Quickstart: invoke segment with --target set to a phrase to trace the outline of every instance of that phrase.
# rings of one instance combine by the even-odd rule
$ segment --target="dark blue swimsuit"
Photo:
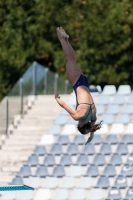
[[[91,111],[92,111],[91,105],[95,104],[93,102],[92,104],[86,103],[78,103],[77,94],[77,92],[76,91],[79,86],[86,86],[89,90],[89,83],[87,77],[82,74],[81,74],[79,78],[73,87],[74,91],[75,91],[76,99],[76,110],[78,106],[78,105],[82,104],[86,104],[90,105],[90,109],[87,115],[84,119],[85,120],[88,116],[90,112]]]

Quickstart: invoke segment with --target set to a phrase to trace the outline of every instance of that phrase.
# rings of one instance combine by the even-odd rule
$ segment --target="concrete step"
[[[50,109],[52,110],[48,109],[44,111],[43,112],[40,108],[40,110],[37,110],[30,112],[29,117],[35,115],[40,117],[44,116],[48,115],[46,116],[52,116],[50,117],[55,116],[59,114],[61,110],[58,112],[57,113],[58,109],[57,111],[55,110],[54,110]],[[44,112],[45,112],[45,113],[44,114]],[[28,113],[27,112],[27,114],[28,114]]]
[[[1,173],[6,174],[4,173],[8,173],[11,174],[16,173],[20,170],[21,166],[9,167],[11,166],[5,166],[1,168]]]
[[[46,132],[43,130],[25,130],[27,129],[23,130],[14,129],[13,132],[13,134],[23,135],[27,135],[32,137],[33,135],[36,136],[40,136],[44,134]],[[9,137],[10,137],[10,136],[9,135]]]
[[[45,127],[47,125],[51,125],[51,121],[54,121],[54,118],[51,119],[53,120],[41,120],[43,121],[35,120],[26,120],[28,121],[24,120],[26,121],[21,121],[20,125],[19,126],[19,127],[24,126],[33,126],[33,125],[37,127],[40,127],[38,126],[43,127],[44,126]]]
[[[30,140],[31,141],[23,140],[15,140],[11,139],[13,140],[8,140],[6,141],[6,145],[11,146],[21,146],[19,145],[23,146],[27,145],[28,146],[33,146],[37,144],[38,141],[39,143],[39,139],[37,140],[32,141]]]
[[[14,118],[15,122],[14,123],[16,128],[14,128],[12,124],[10,131],[11,134],[9,135],[8,139],[4,139],[5,143],[0,151],[0,184],[8,184],[12,181],[13,177],[17,174],[21,167],[26,162],[28,158],[33,152],[36,146],[40,141],[42,135],[43,135],[47,132],[51,125],[62,109],[57,103],[55,99],[54,100],[54,95],[45,95],[43,96],[39,96],[34,100],[30,102],[29,107],[30,109],[26,108],[26,114],[22,117],[18,115]],[[65,102],[69,96],[70,95],[65,95],[61,97]]]
[[[6,185],[10,183],[11,183],[11,182],[14,177],[14,175],[17,173],[12,173],[2,172],[4,173],[0,173],[0,185]]]
[[[0,159],[2,159],[6,161],[7,162],[9,162],[9,160],[6,160],[7,157],[12,159],[13,160],[17,158],[15,157],[19,157],[20,160],[22,160],[26,158],[28,156],[33,153],[35,147],[34,146],[29,149],[28,147],[16,147],[18,148],[14,147],[10,147],[10,151],[9,152],[9,147],[5,146],[4,146],[0,152]],[[1,165],[2,167],[2,162]]]
[[[55,119],[55,117],[50,115],[51,116],[45,116],[47,115],[41,116],[35,116],[31,115],[30,117],[29,115],[25,118],[21,119],[20,125],[21,124],[24,122],[28,122],[26,123],[31,122],[32,123],[39,122],[43,122],[44,123],[46,121],[50,121]]]
[[[43,126],[32,126],[34,125],[30,126],[32,125],[26,126],[18,126],[17,129],[19,131],[37,131],[35,132],[39,131],[37,132],[43,131],[47,131],[50,125],[51,124],[46,125],[45,127]]]
[[[12,133],[9,137],[9,139],[18,140],[18,142],[21,140],[31,140],[31,138],[34,142],[34,140],[39,140],[41,137],[41,135],[31,135],[33,134],[29,135],[15,134],[17,133],[13,134]],[[32,136],[32,138],[30,137]]]

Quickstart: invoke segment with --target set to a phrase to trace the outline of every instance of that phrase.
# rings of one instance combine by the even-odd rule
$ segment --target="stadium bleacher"
[[[66,111],[62,110],[51,125],[49,129],[42,137],[39,143],[35,148],[19,172],[12,180],[11,184],[21,184],[23,183],[35,188],[35,191],[22,192],[18,198],[14,194],[0,197],[0,200],[4,199],[9,200],[39,200],[43,199],[52,200],[83,200],[122,199],[133,199],[133,184],[132,180],[133,176],[133,130],[133,94],[129,85],[120,85],[117,91],[114,85],[104,87],[103,92],[93,96],[97,109],[98,121],[103,120],[103,127],[95,133],[94,137],[90,144],[84,145],[88,136],[81,135],[77,130],[75,121],[71,120]],[[73,107],[75,106],[75,97],[72,92],[67,103]]]

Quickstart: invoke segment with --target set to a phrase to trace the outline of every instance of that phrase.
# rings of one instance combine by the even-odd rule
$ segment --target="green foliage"
[[[64,56],[56,35],[56,27],[62,25],[70,36],[70,41],[75,50],[78,64],[90,80],[91,84],[99,84],[103,86],[106,84],[114,84],[118,86],[120,84],[129,84],[133,86],[133,40],[132,36],[133,28],[133,2],[130,0],[123,0],[119,1],[113,0],[108,1],[100,0],[57,0],[55,1],[51,0],[47,1],[37,0],[1,0],[0,3],[0,98],[5,95],[28,67],[35,60],[48,67],[53,71],[58,73],[64,77],[66,77],[65,72],[65,67]]]

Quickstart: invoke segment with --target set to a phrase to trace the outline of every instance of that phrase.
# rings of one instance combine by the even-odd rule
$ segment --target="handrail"
[[[67,94],[72,92],[72,88],[71,88],[69,83],[68,80],[65,80],[52,72],[47,68],[41,65],[35,61],[32,64],[17,82],[0,104],[0,135],[6,133],[8,136],[8,130],[9,124],[13,124],[14,116],[19,114],[19,115],[23,116],[24,112],[24,105],[28,104],[28,96],[33,95],[33,96],[45,94],[53,94],[58,91],[61,94]]]

